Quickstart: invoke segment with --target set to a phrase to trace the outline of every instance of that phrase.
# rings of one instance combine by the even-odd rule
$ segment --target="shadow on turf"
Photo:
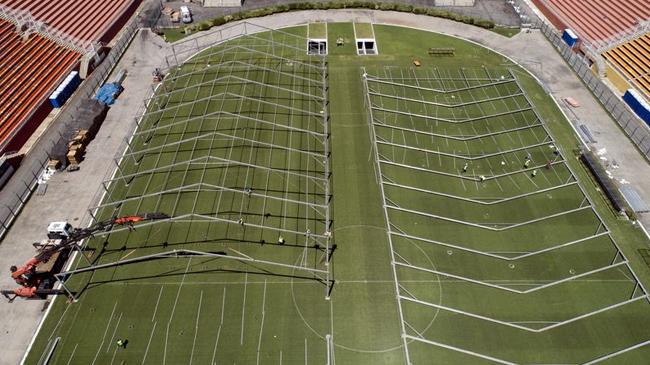
[[[186,274],[199,275],[220,273],[227,274],[240,274],[259,275],[286,278],[314,281],[327,285],[322,279],[312,276],[306,276],[300,275],[275,273],[250,263],[244,263],[249,267],[255,270],[215,269],[209,269],[190,272],[186,272],[184,268],[177,268],[153,275],[147,275],[122,279],[113,279],[97,281],[90,281],[83,286],[79,291],[73,292],[78,299],[88,290],[97,288],[107,284],[118,282],[126,282],[147,279],[181,276]],[[217,260],[220,258],[213,258],[206,261],[188,266],[191,267],[202,266],[209,262]],[[217,284],[219,283],[215,280]]]
[[[217,239],[190,241],[188,241],[173,243],[164,242],[160,244],[143,246],[144,247],[131,247],[124,245],[119,248],[109,249],[105,248],[108,243],[107,241],[104,242],[104,246],[95,257],[92,263],[95,265],[100,257],[105,254],[117,252],[123,252],[129,249],[165,248],[193,244],[211,244],[234,243],[242,243],[256,245],[278,246],[283,247],[304,249],[307,248],[319,250],[324,250],[324,248],[317,244],[310,246],[308,246],[297,244],[269,242],[264,240],[256,241],[240,239],[226,238],[215,238]],[[335,249],[336,245],[332,245],[332,251]]]

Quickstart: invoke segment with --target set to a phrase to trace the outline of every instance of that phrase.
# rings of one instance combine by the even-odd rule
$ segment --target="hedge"
[[[393,11],[404,12],[435,17],[448,19],[488,29],[494,28],[495,24],[492,20],[479,19],[450,12],[435,8],[414,7],[413,5],[392,3],[381,3],[366,1],[334,1],[330,2],[300,2],[273,6],[249,10],[219,17],[196,24],[185,28],[186,33],[210,29],[211,27],[225,24],[229,22],[270,15],[277,13],[304,10],[316,10],[339,9],[354,8]]]

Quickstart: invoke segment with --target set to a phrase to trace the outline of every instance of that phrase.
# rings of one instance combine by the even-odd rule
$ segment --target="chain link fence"
[[[626,103],[607,86],[598,76],[594,74],[585,58],[576,53],[561,39],[561,35],[551,26],[544,21],[539,28],[544,35],[557,50],[584,83],[598,99],[604,107],[621,128],[632,141],[645,158],[650,162],[650,128],[630,110]]]
[[[160,14],[160,7],[158,7],[158,14],[148,14],[145,20],[140,15],[140,9],[126,24],[106,57],[92,73],[84,81],[61,110],[33,148],[23,159],[22,163],[0,192],[0,240],[4,238],[5,234],[36,188],[40,177],[47,165],[52,151],[66,144],[68,140],[64,136],[66,131],[78,128],[74,122],[74,117],[79,110],[81,100],[93,97],[96,91],[106,80],[132,40],[141,25],[147,26],[155,23]],[[100,198],[97,193],[94,200]],[[96,205],[94,201],[91,205]]]

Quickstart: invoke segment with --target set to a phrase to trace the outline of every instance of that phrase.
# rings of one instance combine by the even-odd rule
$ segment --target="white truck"
[[[192,16],[190,10],[187,6],[181,6],[180,8],[181,18],[182,22],[187,24],[192,22]]]

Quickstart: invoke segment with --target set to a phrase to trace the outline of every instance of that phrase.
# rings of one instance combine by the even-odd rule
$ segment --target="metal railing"
[[[650,127],[639,118],[636,115],[619,96],[612,91],[598,76],[594,74],[590,66],[584,58],[577,54],[562,40],[561,36],[552,26],[545,22],[542,22],[540,29],[544,35],[570,66],[617,123],[646,159],[650,162]]]

